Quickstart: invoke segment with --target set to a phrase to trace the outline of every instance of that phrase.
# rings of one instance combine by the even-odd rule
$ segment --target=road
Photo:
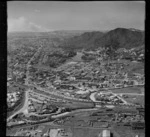
[[[135,93],[114,93],[121,96],[124,95],[131,95],[140,96],[144,96],[146,94],[141,93],[143,94]]]
[[[86,112],[91,111],[89,112],[93,111],[97,111],[98,109],[99,108],[94,108],[92,109],[81,109],[70,112],[64,112],[64,113],[52,116],[53,119],[58,118],[64,116],[72,115],[73,114],[82,112]],[[37,123],[30,125],[20,125],[19,127],[19,125],[12,127],[14,128],[18,128],[22,127],[22,128],[30,126],[37,125],[43,123],[48,123],[45,121]],[[43,114],[42,116],[44,116]],[[18,111],[18,113],[19,113],[19,112]],[[15,115],[15,114],[14,113],[14,115]],[[48,122],[49,124],[49,121]]]
[[[28,62],[26,67],[27,67],[26,77],[25,81],[25,85],[26,85],[30,84],[28,83],[29,79],[29,68],[31,65],[31,63],[35,58],[36,57],[39,55],[40,51],[41,50],[43,46],[41,45],[35,53]]]
[[[25,93],[25,101],[23,107],[19,110],[14,113],[14,114],[7,118],[7,122],[11,119],[13,119],[11,118],[17,114],[21,113],[22,112],[26,113],[28,106],[28,94],[29,90],[28,89]],[[25,112],[25,110],[26,110],[26,111]]]

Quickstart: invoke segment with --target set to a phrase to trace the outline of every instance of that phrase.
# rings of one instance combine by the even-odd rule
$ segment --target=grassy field
[[[114,134],[114,137],[118,137],[119,136],[115,136],[116,135],[118,135],[119,133],[120,137],[136,137],[134,136],[139,135],[141,137],[145,137],[145,136],[144,132],[139,130],[138,132],[137,132],[133,130],[129,127],[121,126],[115,126],[117,127],[113,127],[114,133]]]
[[[137,103],[141,105],[144,105],[145,100],[144,102],[145,99],[144,96],[140,96],[136,95],[138,96],[133,95],[129,95],[127,96],[129,97],[124,99],[129,103],[137,104]]]
[[[114,89],[110,90],[114,93],[135,93],[142,94],[140,93],[144,92],[144,87],[128,87],[128,88]]]
[[[69,102],[71,103],[66,103],[64,106],[68,108],[78,109],[77,108],[79,109],[82,108],[80,109],[85,108],[93,108],[94,107],[94,103],[87,103],[73,102]]]
[[[79,127],[81,128],[72,127],[74,126],[66,127],[61,126],[63,127],[55,127],[49,126],[45,126],[45,129],[41,130],[43,131],[42,134],[46,133],[49,129],[65,129],[65,131],[70,133],[70,135],[72,134],[72,136],[69,136],[70,137],[86,137],[84,136],[89,137],[97,137],[100,132],[102,132],[102,129],[95,129],[83,128]],[[14,129],[16,130],[11,130],[7,131],[7,135],[10,136],[15,135],[15,133],[16,133],[18,129]]]
[[[127,68],[128,72],[135,73],[145,74],[144,73],[144,63],[139,62],[141,63],[137,63],[131,62]]]
[[[93,108],[95,107],[94,103],[90,102],[84,102],[86,103],[82,102],[77,102],[69,101],[68,103],[60,102],[51,102],[51,104],[62,107],[76,109],[80,109]]]
[[[132,73],[137,73],[144,74],[144,63],[140,62],[134,62],[127,60],[118,60],[120,61],[113,60],[115,61],[110,61],[108,62],[115,63],[126,63],[130,65],[128,66],[127,66],[123,69],[126,71]]]

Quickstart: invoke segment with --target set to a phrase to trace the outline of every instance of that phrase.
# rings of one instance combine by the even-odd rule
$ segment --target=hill
[[[105,35],[99,39],[95,41],[95,46],[97,47],[101,46],[105,46],[109,45],[113,46],[113,43],[115,43],[117,47],[112,47],[115,48],[128,48],[126,49],[131,48],[138,47],[144,44],[144,32],[138,30],[128,29],[122,28],[119,28],[112,30],[107,33],[105,34],[107,35]]]
[[[85,49],[92,48],[96,45],[94,45],[95,41],[96,40],[101,38],[105,33],[97,31],[93,31],[91,32],[86,32],[82,34],[79,36],[75,36],[71,38],[66,40],[62,43],[61,44],[60,46],[66,49],[72,49],[70,50],[74,49],[72,50],[77,49]]]
[[[122,48],[129,48],[138,47],[144,44],[144,32],[139,30],[133,29],[120,28],[116,28],[116,29],[109,31],[106,33],[105,33],[98,31],[90,32],[86,32],[80,35],[81,36],[76,36],[68,39],[64,41],[61,45],[63,48],[70,49],[85,49],[89,50],[96,49],[100,47],[105,47],[109,46],[115,49]]]
[[[84,30],[64,30],[48,32],[16,32],[8,33],[8,50],[12,50],[22,46],[20,45],[40,45],[40,43],[44,43],[44,45],[58,47],[62,48],[66,50],[83,50],[81,49],[88,50],[92,50],[97,49],[101,47],[109,47],[112,49],[116,50],[119,48],[124,48],[128,49],[138,47],[142,45],[144,45],[144,31],[137,30],[132,28],[128,29],[124,28],[116,28],[116,29],[109,31],[105,32],[97,31],[88,31],[88,32]]]
[[[85,32],[86,31],[76,30],[71,30],[73,31],[69,30],[68,31],[66,30],[61,30],[59,31],[43,32],[9,32],[8,34],[8,38],[18,38],[16,39],[23,38],[51,38],[49,39],[54,38],[58,38],[63,39],[68,38],[79,35]]]

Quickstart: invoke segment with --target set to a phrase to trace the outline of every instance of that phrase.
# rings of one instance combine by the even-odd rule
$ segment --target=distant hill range
[[[27,44],[27,45],[35,43],[36,44],[40,41],[45,40],[49,47],[52,40],[57,46],[67,50],[83,50],[81,49],[88,50],[93,50],[102,47],[111,47],[112,49],[125,48],[131,48],[138,47],[144,45],[144,31],[139,30],[131,28],[130,29],[122,28],[116,28],[116,29],[109,31],[102,32],[102,31],[82,30],[63,30],[47,32],[9,32],[8,35],[8,44],[10,45],[14,45],[18,46],[23,43],[23,42]]]
[[[122,48],[128,48],[126,49],[137,47],[144,45],[144,31],[139,30],[131,28],[132,29],[120,28],[116,28],[116,29],[109,31],[105,32],[96,31],[90,32],[86,32],[82,34],[79,36],[75,36],[70,38],[66,40],[62,43],[61,42],[60,46],[66,49],[76,50],[80,49],[91,50],[96,49],[100,47],[108,47],[108,46],[115,49]]]
[[[61,31],[57,31],[43,32],[9,32],[8,34],[8,38],[18,38],[16,39],[23,38],[59,38],[63,39],[68,38],[75,36],[80,35],[85,32],[87,31],[81,30],[59,30]]]

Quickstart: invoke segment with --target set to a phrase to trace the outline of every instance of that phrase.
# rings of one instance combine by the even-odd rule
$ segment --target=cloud
[[[17,31],[31,31],[36,32],[39,31],[37,32],[42,31],[40,32],[44,31],[48,31],[49,30],[45,28],[32,22],[31,22],[24,17],[19,17],[21,18],[13,19],[8,19],[8,32]]]

